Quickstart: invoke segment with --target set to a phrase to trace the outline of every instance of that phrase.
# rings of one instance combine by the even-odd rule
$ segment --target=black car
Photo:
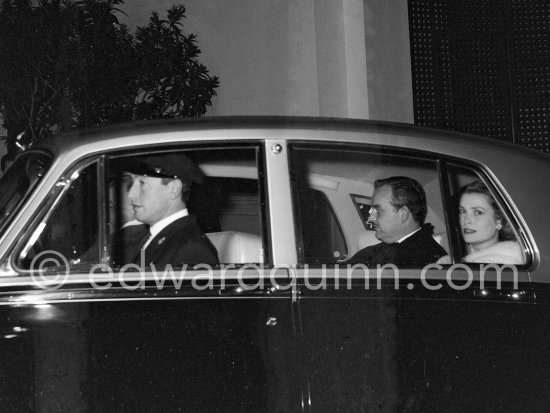
[[[550,165],[549,156],[517,146],[466,135],[381,122],[296,118],[204,118],[198,120],[132,124],[69,134],[22,152],[0,180],[0,358],[1,362],[0,401],[6,411],[261,411],[354,412],[387,411],[546,411],[550,403],[550,315],[548,283],[550,279],[550,223],[545,211]],[[205,182],[193,189],[188,208],[218,252],[220,264],[166,267],[120,265],[114,261],[110,235],[121,222],[121,198],[112,189],[113,175],[126,161],[148,155],[182,152],[192,159],[205,175]],[[370,225],[375,180],[393,176],[408,176],[420,183],[427,197],[427,218],[435,240],[448,255],[446,260],[422,266],[346,265],[359,250],[379,243],[377,228]],[[483,182],[499,207],[521,256],[517,262],[469,262],[459,223],[461,189],[475,181]]]

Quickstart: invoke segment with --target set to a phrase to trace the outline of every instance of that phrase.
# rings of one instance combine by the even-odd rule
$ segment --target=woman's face
[[[462,195],[460,202],[459,215],[461,229],[463,237],[466,243],[469,244],[473,251],[477,251],[488,247],[494,244],[498,241],[498,231],[497,226],[501,222],[496,218],[494,209],[493,209],[487,196],[483,194],[473,193],[466,193]]]

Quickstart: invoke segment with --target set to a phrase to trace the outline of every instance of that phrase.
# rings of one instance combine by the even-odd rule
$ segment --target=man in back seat
[[[428,264],[436,262],[441,256],[446,255],[446,251],[432,238],[433,225],[424,223],[427,213],[427,206],[425,193],[421,185],[413,178],[397,176],[375,181],[371,208],[369,212],[368,222],[372,223],[377,239],[383,242],[365,248],[356,253],[347,263],[356,264],[360,263],[370,266],[389,264],[407,267],[422,267]]]

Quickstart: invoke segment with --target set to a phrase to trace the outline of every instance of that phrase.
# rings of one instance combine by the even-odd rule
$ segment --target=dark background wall
[[[409,0],[409,13],[413,86],[414,116],[416,124],[456,130],[511,141],[546,152],[550,152],[550,0]]]

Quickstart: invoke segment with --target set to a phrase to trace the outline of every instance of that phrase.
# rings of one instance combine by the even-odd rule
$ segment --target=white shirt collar
[[[414,231],[406,235],[398,240],[397,243],[399,243],[403,242],[403,241],[411,236],[420,230],[422,228],[419,228]]]
[[[144,225],[145,224],[140,221],[135,219],[124,224],[121,228],[124,228],[132,226],[140,225]]]
[[[189,215],[187,208],[185,208],[161,220],[155,224],[151,226],[149,230],[151,235],[143,247],[144,250],[147,247],[151,241],[153,239],[166,227],[170,224],[178,219],[182,218]]]

